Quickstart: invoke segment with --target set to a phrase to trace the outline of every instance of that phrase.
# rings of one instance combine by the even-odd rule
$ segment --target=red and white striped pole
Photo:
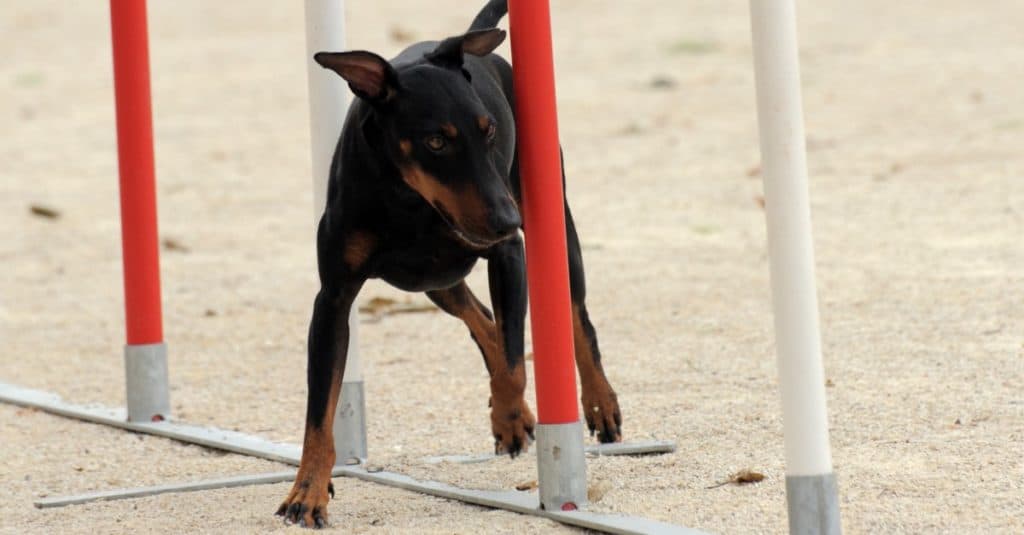
[[[117,128],[127,344],[125,350],[127,409],[129,421],[157,421],[167,418],[170,412],[166,349],[163,339],[153,144],[146,8],[145,0],[110,0]]]
[[[577,408],[565,217],[558,132],[550,17],[548,0],[509,0],[509,12],[514,78],[519,159],[522,180],[523,210],[538,416],[537,439],[540,503],[546,510],[573,510],[586,504],[586,476],[582,431]]]

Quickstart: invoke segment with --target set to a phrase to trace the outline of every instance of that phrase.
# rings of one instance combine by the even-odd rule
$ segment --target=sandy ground
[[[844,527],[848,533],[1024,533],[1024,192],[1023,11],[1018,1],[848,2],[800,2],[800,24],[819,293],[832,437]],[[758,160],[749,28],[745,3],[689,0],[554,1],[561,123],[572,203],[584,244],[590,287],[590,307],[625,418],[626,439],[673,439],[679,451],[665,456],[592,460],[590,482],[611,488],[594,508],[645,516],[721,533],[784,533],[784,473]],[[306,322],[315,290],[302,12],[297,2],[187,2],[151,2],[152,55],[161,234],[188,249],[162,251],[163,291],[174,412],[181,419],[298,443],[303,419]],[[9,2],[0,15],[0,265],[0,380],[53,391],[78,402],[123,405],[123,324],[110,57],[106,3]],[[272,514],[288,484],[189,494],[39,511],[29,505],[35,497],[283,469],[279,465],[0,405],[0,531],[8,533],[265,532],[286,530]],[[460,323],[436,312],[367,319],[362,328],[372,461],[389,469],[476,488],[508,488],[536,477],[531,457],[468,466],[423,464],[423,456],[488,451],[487,380],[480,358]],[[551,523],[342,479],[330,512],[335,531],[391,533],[546,533],[575,531]],[[461,32],[473,14],[474,2],[349,2],[350,44],[390,55],[411,40]],[[746,467],[766,474],[760,484],[705,488]],[[405,298],[382,284],[371,284],[362,296]],[[33,202],[59,210],[56,221],[29,214]],[[480,267],[471,282],[486,295]]]

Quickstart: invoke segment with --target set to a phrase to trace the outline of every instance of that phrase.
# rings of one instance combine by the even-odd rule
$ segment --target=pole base
[[[790,534],[808,534],[837,535],[841,534],[837,485],[834,473],[806,476],[786,476],[786,484],[787,504]]]
[[[569,511],[584,508],[587,504],[587,484],[582,425],[577,421],[565,424],[540,424],[536,426],[536,437],[538,465],[538,482],[541,508],[548,511]]]
[[[165,343],[139,345],[126,345],[124,353],[126,377],[126,399],[127,416],[128,422],[152,422],[170,419],[170,412],[167,355],[167,347]]]
[[[333,432],[336,457],[336,465],[342,465],[359,464],[367,458],[367,450],[364,384],[362,380],[361,381],[343,382],[334,421]]]

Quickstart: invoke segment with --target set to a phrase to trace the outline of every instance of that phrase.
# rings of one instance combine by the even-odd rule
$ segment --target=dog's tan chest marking
[[[362,266],[369,258],[372,253],[377,241],[375,236],[369,233],[361,231],[357,231],[346,237],[345,242],[345,248],[343,254],[344,261],[351,269],[357,269]]]

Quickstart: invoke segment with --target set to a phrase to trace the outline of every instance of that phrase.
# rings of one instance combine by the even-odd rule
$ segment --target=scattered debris
[[[389,36],[391,40],[400,43],[406,43],[414,41],[416,37],[415,33],[410,30],[397,26],[392,26],[389,31]]]
[[[177,240],[173,238],[166,238],[161,242],[165,250],[186,253],[190,252],[190,248],[186,246]]]
[[[709,225],[692,225],[691,230],[697,234],[702,235],[709,235],[714,233],[718,230],[715,226]]]
[[[759,176],[761,172],[761,168],[760,164],[756,164],[747,170],[746,176],[752,178]]]
[[[373,297],[359,306],[359,312],[372,316],[371,321],[378,321],[387,316],[401,314],[433,312],[437,312],[439,309],[431,304],[415,304],[408,298],[401,302],[393,299],[381,297]]]
[[[754,197],[754,201],[761,209],[765,209],[766,205],[766,202],[764,196],[760,195]]]
[[[59,211],[55,209],[38,204],[33,204],[29,206],[30,213],[36,216],[49,219],[58,219],[61,215]]]
[[[834,387],[835,385],[834,381],[830,378],[827,378],[825,382],[825,386],[828,387]]]
[[[660,75],[654,77],[649,84],[651,88],[660,89],[668,89],[676,87],[678,84],[675,80],[667,76]]]
[[[204,317],[213,317],[217,316],[217,312],[215,310],[207,308],[204,312]]]
[[[716,43],[708,41],[702,41],[686,39],[681,39],[669,45],[668,51],[673,54],[686,54],[695,55],[706,54],[717,51],[719,47]]]
[[[379,465],[367,465],[365,469],[366,472],[371,473],[378,473],[383,471],[383,467]]]
[[[599,502],[613,487],[612,483],[606,480],[600,479],[589,485],[587,493],[588,501],[592,503]]]
[[[714,489],[728,484],[741,485],[760,482],[764,479],[764,475],[749,469],[744,469],[729,476],[730,477],[726,480],[705,488],[708,489]]]
[[[637,135],[643,133],[645,130],[643,126],[636,122],[630,122],[615,132],[622,135]]]
[[[521,491],[531,491],[538,488],[538,480],[532,480],[523,483],[517,484],[515,487],[516,490]]]
[[[41,86],[45,81],[45,76],[39,72],[24,72],[17,75],[14,80],[14,85],[18,87],[23,87],[28,88]]]

